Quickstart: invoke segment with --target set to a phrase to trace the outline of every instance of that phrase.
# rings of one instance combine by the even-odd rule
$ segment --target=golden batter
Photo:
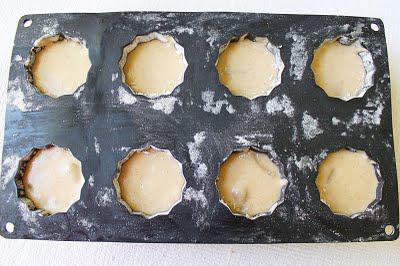
[[[228,45],[221,48],[219,57],[216,66],[219,76],[220,82],[226,86],[230,90],[233,95],[246,97],[250,100],[260,96],[267,96],[280,83],[281,73],[284,67],[279,55],[279,50],[270,44],[267,38],[257,37],[254,42],[243,36],[236,41],[231,41]],[[269,49],[273,49],[274,53]]]
[[[358,97],[362,97],[365,91],[363,89],[366,76],[366,72],[360,52],[368,52],[361,44],[358,40],[349,45],[341,44],[338,39],[333,40],[325,40],[315,52],[311,67],[315,78],[316,84],[324,90],[328,96],[342,99],[346,101]]]
[[[136,37],[133,43],[125,48],[124,54],[128,51],[126,58],[121,59],[123,74],[123,80],[135,93],[142,94],[150,98],[170,94],[177,86],[183,82],[185,72],[187,65],[183,52],[183,48],[176,43],[172,37],[154,33],[145,39],[141,39],[147,36],[142,36]]]
[[[183,176],[181,164],[173,157],[169,151],[165,151],[152,148],[134,152],[122,165],[118,178],[114,183],[116,186],[121,198],[127,206],[134,212],[140,213],[147,217],[151,217],[157,214],[165,214],[182,199],[182,191],[186,182]]]
[[[61,212],[67,212],[71,205],[80,199],[81,189],[85,181],[81,168],[81,162],[75,158],[69,150],[54,146],[56,147],[47,148],[40,150],[27,162],[26,169],[23,178],[24,189],[27,197],[33,202],[36,208],[43,210],[50,214]]]
[[[58,40],[58,36],[41,39],[35,46],[43,48],[36,54],[31,70],[33,81],[33,83],[40,92],[51,97],[56,98],[60,97],[60,96],[73,94],[78,88],[86,82],[88,72],[91,66],[88,50],[83,44],[76,40],[68,39]]]
[[[364,212],[368,206],[376,199],[376,194],[378,181],[373,163],[364,151],[351,151],[343,149],[336,152],[330,153],[320,165],[318,169],[318,175],[316,180],[316,184],[319,191],[321,200],[336,214],[340,214],[348,216]]]
[[[282,179],[279,169],[268,157],[266,154],[254,151],[249,149],[240,152],[236,152],[230,155],[228,159],[221,165],[220,171],[216,183],[221,199],[230,209],[232,213],[246,216],[248,218],[255,218],[262,213],[272,212],[282,197],[282,188],[287,185],[287,180]]]

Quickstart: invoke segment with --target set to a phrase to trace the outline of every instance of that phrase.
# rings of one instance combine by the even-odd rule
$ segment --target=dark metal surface
[[[395,240],[399,236],[397,179],[393,146],[389,71],[383,23],[379,19],[329,16],[310,16],[231,13],[186,13],[130,12],[128,13],[31,15],[21,18],[16,35],[10,71],[0,194],[0,217],[1,235],[8,238],[103,241],[150,242],[231,243],[330,242],[388,240]],[[167,215],[148,220],[138,215],[131,215],[116,199],[112,181],[118,163],[128,152],[127,148],[139,148],[150,144],[170,150],[182,164],[187,183],[184,199]],[[160,111],[153,101],[138,95],[134,104],[124,104],[119,101],[120,86],[127,89],[121,82],[120,76],[114,81],[123,47],[136,36],[154,31],[171,35],[184,48],[188,66],[183,83],[173,93],[174,109],[170,114]],[[248,145],[253,145],[275,155],[284,167],[284,174],[289,182],[285,195],[285,200],[271,215],[252,220],[234,216],[219,201],[214,182],[218,172],[219,165],[232,151]],[[79,201],[66,213],[44,217],[26,210],[17,197],[15,184],[12,179],[15,174],[18,160],[32,149],[50,143],[69,148],[81,162],[86,180]],[[384,180],[382,199],[374,208],[353,219],[335,215],[321,202],[315,185],[316,167],[326,153],[343,147],[350,147],[366,151],[369,156],[378,163]],[[261,97],[251,101],[241,97],[234,97],[219,82],[214,63],[218,56],[218,48],[232,38],[246,33],[256,36],[267,36],[273,44],[281,47],[281,55],[285,65],[281,84],[267,97]],[[58,32],[86,40],[92,63],[87,82],[80,94],[54,99],[38,94],[28,82],[23,65],[35,40],[45,34]],[[332,38],[342,34],[350,34],[361,39],[364,45],[372,54],[376,66],[375,85],[361,98],[345,102],[328,97],[315,85],[310,66],[313,52],[325,38]],[[294,108],[293,116],[279,110],[271,113],[266,107],[268,102],[276,97],[281,100],[284,94]],[[306,129],[305,116],[310,116],[318,121],[318,129]],[[214,114],[204,99],[204,92],[214,93]],[[383,230],[387,224],[395,225],[395,233],[390,237]],[[15,224],[15,231],[11,234],[4,229],[7,222]],[[32,19],[32,26],[25,28],[22,23],[26,19]],[[295,61],[304,58],[306,63],[303,74],[301,64]],[[369,27],[372,22],[381,28],[376,32]],[[229,104],[236,112],[226,112]]]

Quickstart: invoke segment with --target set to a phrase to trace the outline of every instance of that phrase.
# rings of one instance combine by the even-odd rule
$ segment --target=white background
[[[391,242],[330,244],[289,244],[267,245],[205,245],[183,244],[150,244],[61,242],[22,240],[5,240],[0,237],[0,264],[53,265],[65,264],[69,265],[84,264],[94,265],[129,264],[209,264],[275,264],[302,264],[317,263],[323,265],[336,264],[377,265],[400,265],[400,240]],[[398,0],[353,1],[349,0],[339,1],[290,1],[286,0],[272,1],[244,1],[203,0],[197,1],[184,0],[178,1],[124,1],[120,0],[104,1],[95,0],[87,1],[82,0],[54,1],[26,0],[27,1],[0,0],[0,107],[0,139],[3,140],[4,114],[8,75],[14,36],[18,20],[22,15],[32,13],[88,12],[135,11],[229,11],[277,13],[369,16],[381,18],[385,24],[389,55],[392,88],[393,122],[395,133],[395,146],[397,155],[397,165],[400,169],[399,120],[400,109],[399,105],[400,79],[399,67],[400,61],[400,20]]]

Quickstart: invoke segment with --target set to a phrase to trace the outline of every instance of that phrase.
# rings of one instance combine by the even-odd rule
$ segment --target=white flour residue
[[[349,128],[354,125],[365,125],[370,127],[371,128],[375,125],[380,125],[381,121],[381,117],[384,107],[382,100],[379,96],[376,100],[372,101],[372,100],[368,101],[367,105],[365,107],[369,109],[358,110],[357,109],[352,118],[349,122],[347,126],[347,128]]]
[[[7,103],[8,105],[12,105],[18,108],[20,111],[24,112],[37,110],[41,107],[37,105],[35,109],[32,103],[27,101],[25,96],[21,88],[21,87],[26,86],[24,87],[29,86],[28,84],[24,82],[18,77],[17,76],[14,80],[10,80],[9,82],[9,86],[7,99]]]
[[[139,21],[140,20],[145,21],[149,21],[160,22],[165,21],[168,19],[164,17],[162,17],[156,13],[142,13],[137,15],[136,16],[135,14],[133,18]],[[128,15],[129,17],[129,14]]]
[[[191,36],[194,32],[193,28],[185,27],[181,26],[177,26],[174,30],[173,28],[173,31],[179,34],[186,33],[190,34]]]
[[[116,73],[112,73],[111,78],[111,79],[113,83],[116,79],[117,81],[117,79],[119,75],[119,74],[117,71]]]
[[[303,75],[304,70],[305,70],[308,57],[308,53],[305,46],[306,46],[306,39],[304,36],[300,35],[296,32],[291,30],[292,31],[288,32],[285,36],[285,39],[292,39],[293,41],[291,49],[291,53],[290,60],[291,66],[289,70],[290,75],[295,78],[293,79],[295,80],[301,80]]]
[[[297,217],[299,217],[300,220],[305,221],[307,218],[307,213],[297,205],[294,208],[295,213]]]
[[[266,103],[266,109],[269,114],[275,114],[279,112],[282,112],[289,117],[293,117],[294,113],[294,108],[290,99],[285,95],[281,96],[277,96],[273,98]]]
[[[203,209],[208,207],[208,202],[204,194],[205,185],[204,182],[200,182],[207,176],[208,169],[205,163],[203,163],[200,151],[200,147],[206,138],[205,131],[195,133],[194,138],[194,142],[188,142],[187,144],[189,152],[190,159],[195,168],[195,172],[194,174],[196,178],[195,180],[197,184],[200,184],[202,190],[196,190],[190,187],[186,189],[184,194],[183,199],[187,201],[195,201],[195,207],[193,211],[192,219],[195,220],[196,225],[202,228],[209,225],[206,221],[207,212]]]
[[[90,175],[88,181],[89,186],[92,187],[94,186],[94,176],[92,175]]]
[[[194,142],[188,142],[187,145],[189,150],[189,154],[192,164],[196,167],[195,172],[195,176],[199,178],[204,178],[207,174],[208,170],[207,166],[203,163],[201,161],[200,147],[204,140],[205,140],[206,136],[204,131],[197,133],[194,136]]]
[[[336,126],[341,125],[345,125],[347,130],[352,130],[352,127],[357,126],[368,126],[370,129],[374,126],[379,126],[381,122],[381,117],[383,112],[384,106],[384,100],[382,99],[382,95],[380,95],[374,99],[368,99],[367,103],[363,109],[357,109],[349,120],[345,121],[341,120],[336,117],[332,117],[332,124]],[[348,134],[344,131],[340,136],[345,136]]]
[[[252,114],[253,113],[259,113],[261,110],[260,105],[254,101],[251,101],[251,106],[250,106]]]
[[[309,156],[307,155],[303,156],[298,159],[296,155],[290,158],[294,161],[297,168],[302,171],[307,170],[316,170],[319,163],[322,160],[327,156],[327,150],[323,150],[320,154],[313,156]]]
[[[21,59],[23,59],[21,55],[15,55],[14,57],[14,61],[19,62],[23,60]]]
[[[86,218],[81,218],[77,220],[78,225],[87,229],[91,229],[94,225],[94,223],[90,221]]]
[[[154,110],[158,110],[163,112],[166,114],[171,114],[174,110],[174,106],[177,101],[178,101],[176,97],[170,96],[171,97],[157,98],[159,99],[150,100],[148,101],[152,103],[152,107]]]
[[[200,177],[198,178],[202,178],[206,177],[208,170],[207,166],[203,163],[199,163],[197,169],[195,171],[195,176]]]
[[[267,144],[269,145],[263,145],[262,147],[263,149],[268,151],[270,156],[275,159],[279,158],[278,157],[271,144]]]
[[[95,151],[98,155],[100,153],[101,149],[101,148],[98,141],[97,137],[94,137],[94,143]]]
[[[211,57],[210,53],[212,53],[208,50],[206,53],[206,57],[205,58],[206,63],[205,65],[204,63],[203,68],[206,68],[208,64],[207,63],[211,62],[210,61],[210,55]]]
[[[21,158],[19,156],[15,155],[12,155],[5,158],[2,165],[2,175],[0,181],[0,185],[2,189],[5,189],[6,185],[13,179],[14,175],[17,171],[18,165]]]
[[[19,201],[18,206],[19,212],[20,210],[21,216],[23,221],[29,224],[33,224],[37,222],[37,212],[32,212],[34,211],[29,210],[28,206],[22,201]]]
[[[308,140],[310,140],[314,138],[318,135],[323,133],[323,131],[319,126],[318,120],[314,118],[305,111],[303,114],[302,124],[304,137]]]
[[[190,187],[185,190],[183,197],[184,201],[190,202],[194,201],[195,205],[193,209],[192,219],[195,221],[197,227],[204,228],[202,227],[207,227],[209,224],[206,220],[208,210],[208,203],[207,199],[204,194],[204,189],[198,190],[195,189],[191,187]]]
[[[297,145],[300,143],[297,143],[298,130],[296,126],[294,124],[293,127],[293,134],[291,139],[293,140],[291,141]]]
[[[217,31],[213,30],[209,30],[207,33],[208,37],[206,40],[209,44],[212,49],[214,46],[214,42],[216,42],[217,41],[219,37],[219,33]]]
[[[137,100],[131,93],[131,92],[126,91],[121,85],[118,89],[118,95],[119,103],[123,104],[127,104],[129,105],[133,104],[137,102]]]
[[[348,31],[350,27],[350,24],[343,24],[345,25],[341,26],[340,30],[344,32]]]
[[[236,111],[233,107],[226,99],[224,100],[220,100],[214,101],[215,92],[207,90],[202,92],[202,96],[201,96],[204,103],[203,107],[203,111],[212,113],[216,115],[219,114],[224,104],[225,106],[226,104],[225,108],[228,113],[232,114],[236,112]]]
[[[114,197],[114,193],[112,189],[107,187],[102,187],[98,192],[95,198],[95,200],[98,206],[103,207],[105,207],[110,206]]]
[[[366,25],[363,23],[358,23],[350,34],[353,37],[360,37],[358,36],[362,35],[363,31],[363,27]]]
[[[337,124],[338,126],[340,122],[341,124],[341,120],[335,117],[332,117],[332,124],[336,126]]]
[[[239,144],[243,145],[244,146],[248,146],[257,145],[257,143],[256,139],[259,138],[263,138],[268,137],[266,138],[272,139],[272,135],[271,134],[255,133],[253,134],[243,135],[239,135],[235,136],[235,141]]]
[[[46,19],[43,23],[42,33],[48,35],[56,35],[54,34],[58,33],[59,24],[57,20],[54,18],[50,18],[52,19]]]
[[[204,194],[204,190],[195,190],[194,188],[190,187],[185,190],[183,198],[187,201],[194,201],[197,203],[195,204],[200,204],[201,207],[206,207],[208,203],[207,199]]]
[[[73,95],[75,99],[78,99],[80,96],[85,87],[84,86],[84,85],[80,87]]]

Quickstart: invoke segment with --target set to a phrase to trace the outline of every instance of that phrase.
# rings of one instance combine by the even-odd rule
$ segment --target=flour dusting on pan
[[[93,175],[90,175],[88,181],[89,186],[92,187],[94,186],[94,179]]]
[[[98,141],[97,137],[94,137],[94,143],[95,151],[98,155],[100,153],[101,149],[100,145]]]
[[[201,96],[204,103],[203,108],[204,112],[214,113],[212,114],[216,115],[220,113],[223,106],[225,105],[225,110],[230,114],[232,114],[236,112],[236,111],[233,107],[226,99],[224,100],[218,100],[214,101],[215,92],[213,91],[208,90],[202,92],[202,96]]]
[[[200,204],[203,208],[207,206],[208,202],[207,199],[204,194],[204,190],[197,190],[191,187],[190,187],[185,190],[184,195],[183,197],[185,201],[194,201],[197,203],[195,204]]]
[[[175,103],[179,100],[175,97],[171,96],[168,97],[165,97],[152,100],[148,100],[151,104],[152,102],[152,109],[161,111],[165,113],[166,114],[171,114],[174,110]]]
[[[273,98],[266,103],[266,111],[270,114],[276,114],[280,112],[283,112],[286,116],[291,117],[295,116],[294,115],[294,108],[290,99],[285,95],[281,96],[277,96]]]
[[[43,24],[42,30],[42,34],[49,35],[54,35],[58,33],[59,31],[59,24],[56,18],[50,18],[43,21],[42,26]]]
[[[26,112],[39,110],[42,107],[38,105],[34,107],[33,103],[29,101],[30,100],[33,93],[29,92],[26,96],[22,88],[28,89],[30,85],[26,81],[22,80],[18,77],[17,76],[14,80],[10,80],[9,82],[9,86],[7,99],[7,103],[8,105],[17,107],[21,112]]]
[[[306,155],[299,158],[298,159],[296,155],[291,156],[289,160],[289,161],[293,161],[298,169],[302,171],[311,170],[316,170],[318,166],[318,163],[327,156],[327,150],[322,150],[320,154],[313,156]]]
[[[384,106],[380,98],[379,97],[374,101],[370,101],[366,104],[366,108],[361,110],[356,110],[351,120],[349,121],[348,126],[349,128],[354,125],[365,125],[371,128],[375,125],[380,125],[382,112],[383,112]]]
[[[111,79],[113,83],[115,81],[118,79],[119,74],[117,71],[116,73],[112,73]]]
[[[17,170],[19,162],[21,158],[19,156],[15,155],[12,155],[5,158],[2,165],[2,173],[0,181],[0,185],[2,189],[5,189],[6,185],[12,180]]]
[[[131,105],[137,102],[137,99],[133,96],[131,92],[126,91],[126,89],[121,86],[118,89],[118,95],[119,103],[124,104]]]
[[[22,220],[28,224],[31,225],[36,223],[37,221],[37,216],[38,216],[37,212],[34,212],[30,210],[29,209],[25,203],[21,201],[19,201],[18,204],[18,208],[21,214]]]
[[[190,35],[192,35],[194,32],[193,28],[186,27],[180,26],[178,26],[174,28],[173,31],[174,32],[179,33],[177,34],[188,33]]]
[[[73,95],[75,99],[80,99],[78,98],[82,95],[81,94],[85,87],[83,84],[79,89],[78,87],[78,89]]]
[[[205,164],[201,162],[200,146],[206,138],[205,131],[201,131],[203,132],[196,133],[194,137],[194,142],[188,142],[187,144],[189,151],[189,155],[192,163],[195,167],[195,173],[196,177],[200,178],[204,178],[207,174],[208,169],[206,165]]]
[[[113,201],[114,197],[115,199],[114,192],[111,188],[106,187],[102,187],[98,192],[95,198],[95,200],[98,206],[102,207],[106,207],[112,205]]]
[[[22,56],[17,54],[17,55],[14,56],[14,61],[19,62],[21,62],[23,60]]]
[[[206,221],[208,209],[209,208],[207,199],[205,196],[206,182],[206,178],[208,173],[208,169],[206,164],[202,162],[202,158],[200,150],[201,146],[206,139],[206,135],[205,131],[195,133],[193,142],[188,142],[187,145],[189,152],[190,159],[192,164],[195,168],[194,175],[196,183],[201,188],[197,190],[191,187],[187,188],[184,194],[183,199],[188,202],[195,201],[195,207],[193,211],[192,219],[195,220],[197,227],[202,228],[206,227],[210,224]]]
[[[304,137],[308,140],[310,140],[323,133],[323,130],[319,127],[319,123],[317,119],[312,117],[311,114],[310,116],[306,110],[303,114],[302,124]]]
[[[332,123],[334,126],[345,125],[347,130],[353,131],[354,127],[365,126],[369,128],[373,128],[375,126],[379,126],[381,122],[381,118],[384,108],[384,101],[380,95],[374,99],[368,99],[368,100],[364,108],[355,110],[353,115],[348,121],[344,121],[336,117],[332,117]],[[343,134],[344,137],[348,134]]]
[[[258,139],[260,138],[264,139],[267,138],[268,140],[272,140],[273,137],[272,134],[258,133],[252,133],[254,134],[241,135],[237,135],[235,136],[235,140],[237,143],[247,147],[252,146],[258,146]]]
[[[291,53],[290,60],[291,65],[289,70],[290,76],[291,76],[296,80],[301,80],[303,75],[303,73],[306,67],[308,58],[308,53],[306,49],[306,37],[305,37],[301,35],[297,32],[291,29],[291,31],[287,33],[286,33],[285,37],[286,41],[291,39],[293,41],[291,49]]]

